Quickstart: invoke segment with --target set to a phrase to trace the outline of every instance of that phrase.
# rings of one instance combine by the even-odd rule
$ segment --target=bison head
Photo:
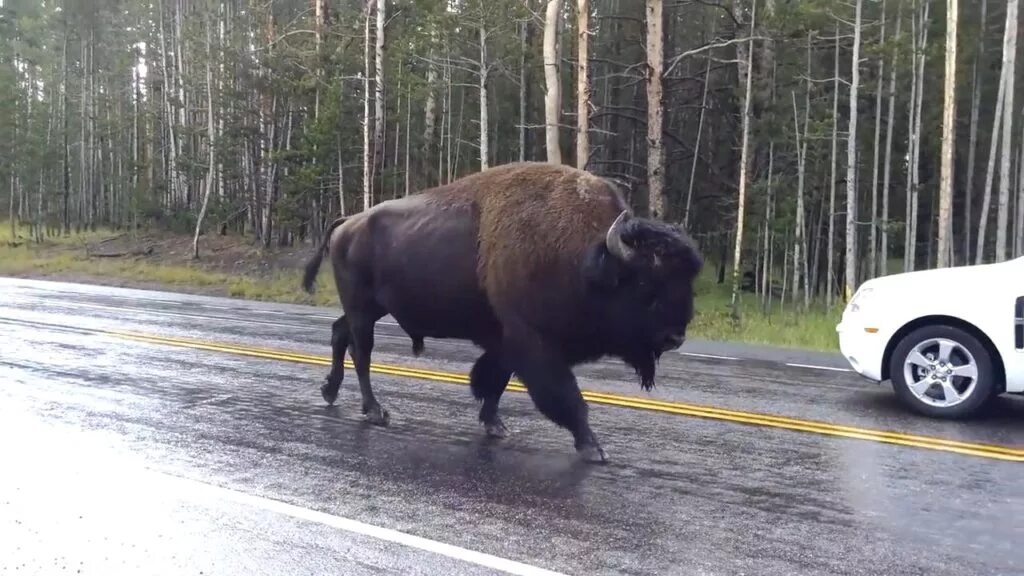
[[[603,241],[592,245],[586,256],[583,267],[589,296],[602,327],[602,337],[608,344],[610,353],[619,356],[637,371],[643,388],[650,389],[653,385],[656,362],[664,352],[679,348],[685,340],[687,327],[693,316],[694,306],[693,284],[703,265],[702,258],[689,237],[679,227],[658,221],[634,217],[624,210],[608,229]]]

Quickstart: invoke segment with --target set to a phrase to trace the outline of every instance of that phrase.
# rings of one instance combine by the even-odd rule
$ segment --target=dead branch
[[[663,76],[669,74],[682,59],[710,50],[755,40],[770,40],[770,38],[762,36],[750,36],[743,38],[738,38],[716,43],[710,44],[684,52],[676,56],[671,59],[669,65],[664,71]]]

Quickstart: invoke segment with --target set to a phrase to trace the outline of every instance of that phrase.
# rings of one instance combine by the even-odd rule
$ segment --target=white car
[[[957,418],[973,414],[998,393],[1024,393],[1024,256],[1003,263],[937,269],[883,276],[863,283],[848,304],[836,329],[842,354],[857,373],[876,382],[891,380],[896,395],[905,405],[919,413],[934,417]]]

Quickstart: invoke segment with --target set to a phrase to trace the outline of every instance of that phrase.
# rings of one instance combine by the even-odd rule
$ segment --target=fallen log
[[[133,256],[140,256],[151,255],[154,250],[152,246],[150,246],[144,249],[139,249],[122,252],[105,252],[95,253],[87,251],[87,257],[104,258],[115,258]]]

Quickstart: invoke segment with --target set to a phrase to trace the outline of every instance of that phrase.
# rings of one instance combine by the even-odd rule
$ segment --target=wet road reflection
[[[476,420],[477,406],[466,387],[374,374],[378,395],[393,415],[390,429],[373,428],[360,420],[354,377],[348,374],[337,407],[325,407],[318,390],[325,367],[124,340],[94,330],[128,330],[326,355],[327,320],[304,308],[294,315],[259,313],[265,305],[245,303],[217,313],[294,324],[295,328],[151,314],[175,304],[103,296],[64,286],[59,299],[37,287],[0,285],[0,433],[4,439],[0,451],[0,542],[12,554],[0,554],[0,568],[28,573],[137,573],[306,574],[316,573],[485,574],[502,570],[275,511],[233,494],[286,502],[299,509],[376,526],[566,574],[1024,574],[1024,554],[1018,550],[1024,501],[1016,484],[1021,464],[929,450],[603,405],[592,407],[592,423],[613,460],[603,468],[576,462],[568,435],[538,415],[524,394],[507,394],[501,405],[513,435],[501,443],[486,440]],[[675,358],[665,363],[657,398],[801,416],[1016,447],[1024,445],[1019,401],[1001,402],[994,417],[971,425],[925,422],[889,408],[887,393],[841,373],[816,375],[764,365]],[[585,388],[638,395],[630,374],[613,363],[582,370]],[[464,373],[473,349],[431,341],[416,365]],[[381,341],[381,361],[411,364],[407,344]],[[200,303],[228,306],[226,302],[162,295],[190,314],[204,315]],[[75,306],[79,304],[129,306],[133,313]]]

